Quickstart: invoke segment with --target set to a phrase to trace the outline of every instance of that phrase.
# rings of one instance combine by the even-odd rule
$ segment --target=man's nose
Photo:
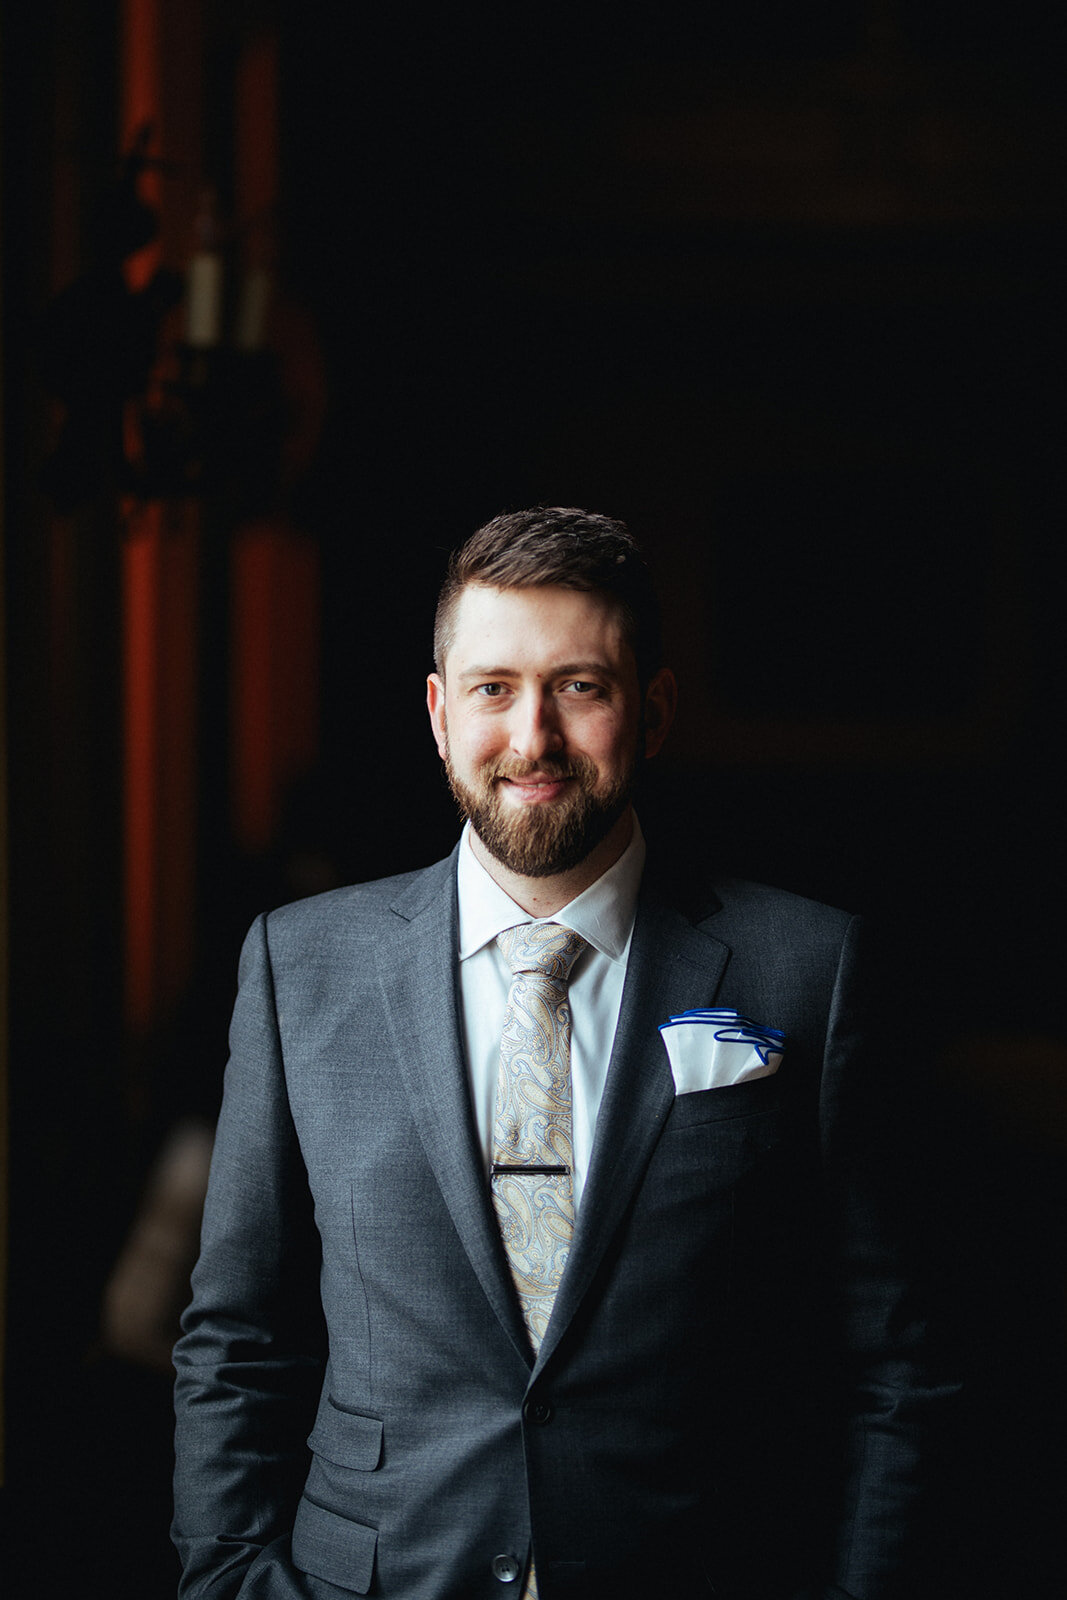
[[[563,744],[563,735],[555,705],[551,697],[536,691],[520,697],[515,706],[510,732],[510,744],[513,753],[522,760],[533,762],[559,751]]]

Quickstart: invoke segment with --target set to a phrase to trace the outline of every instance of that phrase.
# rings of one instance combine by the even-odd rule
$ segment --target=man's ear
[[[445,760],[447,745],[445,707],[445,688],[443,678],[435,672],[429,675],[427,682],[427,705],[436,746],[441,759]]]
[[[677,703],[677,682],[671,669],[665,667],[659,670],[651,680],[646,691],[644,705],[645,757],[650,758],[656,755],[662,746],[674,719]]]

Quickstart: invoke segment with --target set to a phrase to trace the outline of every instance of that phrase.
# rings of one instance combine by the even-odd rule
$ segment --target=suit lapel
[[[462,1050],[457,989],[458,922],[455,855],[419,876],[394,902],[395,930],[383,940],[378,953],[379,980],[394,1037],[395,1050],[422,1142],[460,1239],[494,1311],[525,1363],[530,1364],[530,1352],[521,1313],[512,1289],[476,1135]]]
[[[685,918],[655,900],[642,898],[638,908],[619,1017],[604,1094],[598,1117],[591,1160],[570,1254],[537,1363],[538,1369],[550,1357],[588,1288],[608,1246],[639,1185],[675,1096],[668,1058],[657,1026],[675,1012],[712,1003],[730,956],[729,946],[693,927]]]

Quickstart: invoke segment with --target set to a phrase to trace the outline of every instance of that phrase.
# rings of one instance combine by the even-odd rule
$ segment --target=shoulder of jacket
[[[710,885],[707,908],[700,918],[700,924],[714,932],[716,921],[746,924],[773,925],[784,932],[792,929],[823,929],[830,933],[842,933],[853,919],[853,913],[793,892],[754,881],[737,878],[725,878]]]
[[[375,880],[340,887],[284,905],[264,914],[269,944],[326,936],[333,929],[373,928],[375,924],[391,916],[393,907],[422,892],[431,892],[447,883],[453,858],[446,858],[431,866]]]

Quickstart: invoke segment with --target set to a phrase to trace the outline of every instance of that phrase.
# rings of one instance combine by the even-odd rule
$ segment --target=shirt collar
[[[635,814],[631,840],[620,858],[596,881],[548,920],[559,922],[578,933],[608,958],[621,961],[626,954],[635,916],[637,896],[646,853],[644,838]],[[462,961],[495,939],[506,928],[537,920],[515,903],[492,878],[477,859],[469,842],[470,824],[465,826],[458,854],[459,955]]]

